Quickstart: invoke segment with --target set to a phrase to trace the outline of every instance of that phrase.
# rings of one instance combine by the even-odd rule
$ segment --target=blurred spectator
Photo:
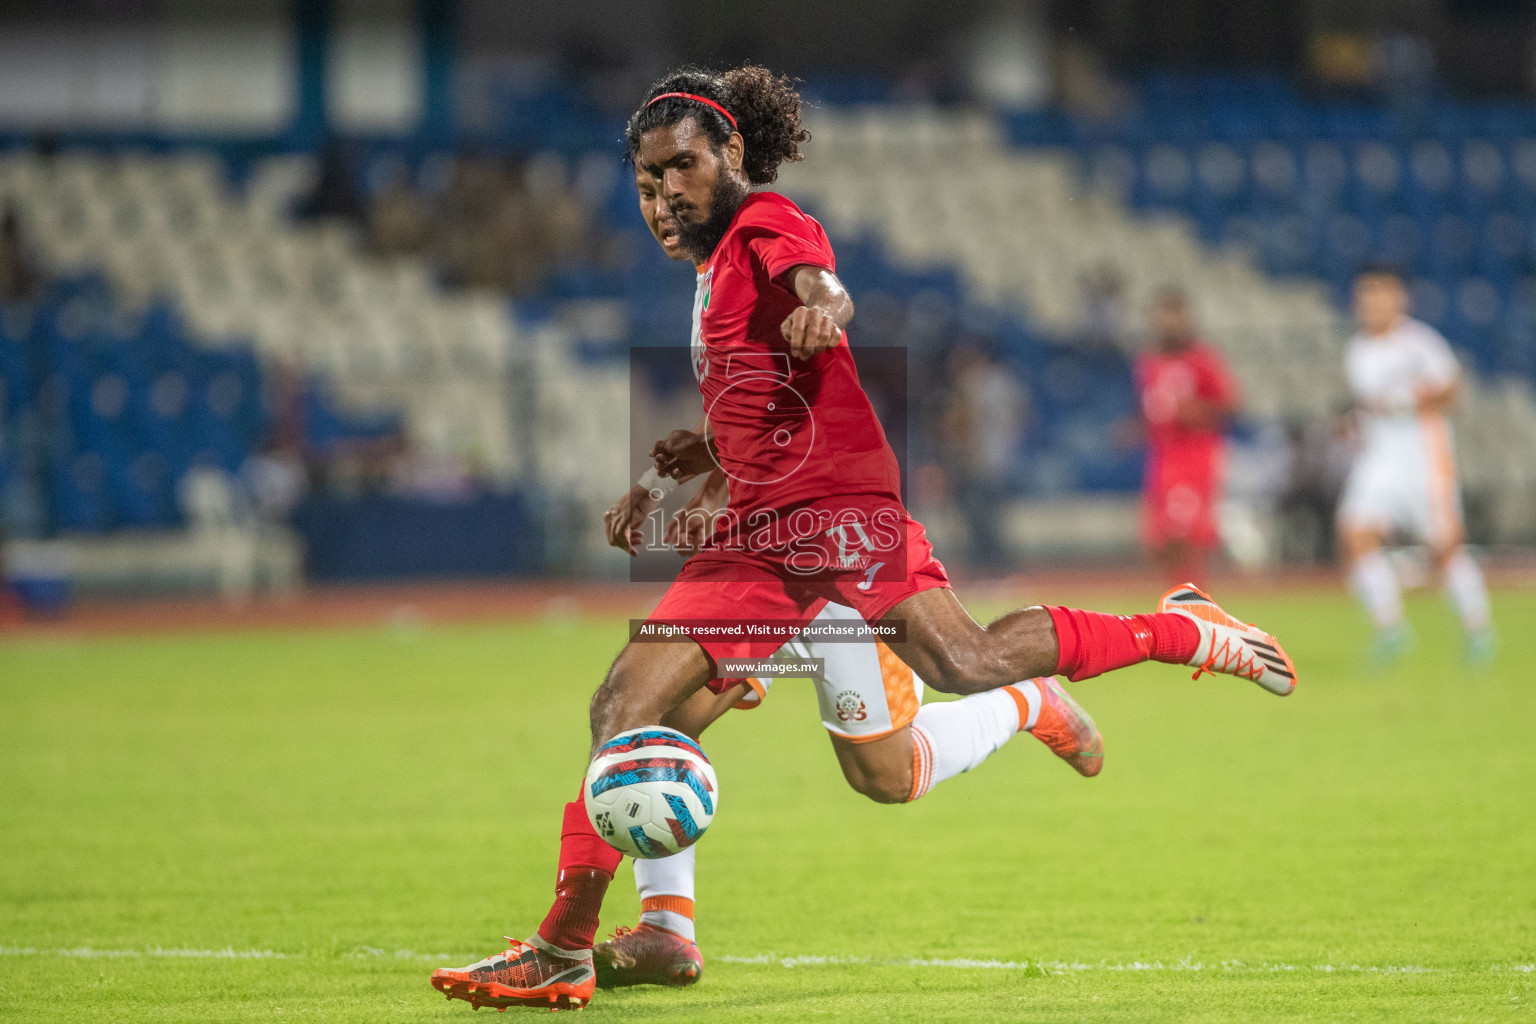
[[[1063,108],[1090,121],[1107,122],[1123,110],[1128,101],[1123,88],[1119,86],[1105,68],[1103,60],[1097,51],[1072,36],[1060,36],[1055,51],[1056,89]],[[1083,16],[1091,18],[1085,6]]]
[[[1319,563],[1333,562],[1335,549],[1334,513],[1354,454],[1352,443],[1339,426],[1348,411],[1341,409],[1334,420],[1295,421],[1288,425],[1292,456],[1287,488],[1281,496],[1279,509],[1281,518],[1280,558],[1288,562]]]
[[[1014,559],[1002,534],[1004,503],[1013,482],[1028,408],[1027,393],[1007,368],[970,344],[963,344],[952,352],[948,365],[952,383],[941,426],[947,466],[957,501],[967,526],[969,564],[974,568],[994,572],[1010,570]]]
[[[293,363],[285,360],[275,360],[268,379],[266,401],[271,414],[269,448],[291,454],[301,460],[308,455],[308,429],[307,398],[308,384],[301,369]]]
[[[7,202],[0,216],[0,301],[17,303],[30,301],[40,291],[41,277],[22,238],[18,212],[13,203]]]
[[[304,466],[296,452],[274,445],[268,445],[265,449],[249,456],[241,466],[240,475],[243,484],[249,495],[252,508],[257,521],[263,524],[284,523],[305,495],[308,485]]]
[[[1175,289],[1166,289],[1157,296],[1152,307],[1152,346],[1137,358],[1136,382],[1148,447],[1143,493],[1142,541],[1158,569],[1170,578],[1199,582],[1208,570],[1210,558],[1218,543],[1217,516],[1222,495],[1225,448],[1223,430],[1238,403],[1237,386],[1219,352],[1196,337],[1186,295]]]
[[[1120,272],[1111,264],[1106,263],[1080,277],[1079,284],[1082,304],[1078,330],[1078,342],[1086,348],[1123,350],[1129,337],[1124,298],[1124,283]]]
[[[421,451],[401,435],[389,469],[388,492],[401,496],[425,498],[441,502],[451,502],[471,499],[481,492],[480,480],[474,469],[466,460],[443,454],[435,454]]]
[[[318,219],[339,219],[358,226],[364,223],[366,213],[364,203],[357,187],[354,163],[349,148],[337,141],[330,141],[321,156],[315,188],[308,196],[300,200],[293,213],[299,220]]]
[[[369,243],[375,252],[386,256],[409,255],[422,255],[427,251],[432,231],[431,214],[421,194],[410,188],[403,176],[396,176],[376,195],[368,212]]]
[[[220,468],[207,465],[195,465],[187,471],[178,483],[179,501],[192,531],[217,531],[246,524],[250,510],[234,480]]]
[[[526,161],[485,155],[462,155],[454,159],[444,192],[432,203],[398,178],[377,195],[368,214],[373,246],[382,253],[429,253],[449,285],[498,288],[520,296],[539,289],[553,271],[596,253],[592,197],[586,197],[567,180],[567,169],[558,154],[543,154]]]

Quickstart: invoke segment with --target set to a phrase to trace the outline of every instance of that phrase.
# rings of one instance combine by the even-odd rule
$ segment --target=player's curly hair
[[[653,98],[668,93],[690,93],[715,101],[735,118],[744,142],[743,169],[751,185],[766,185],[776,181],[780,164],[804,159],[799,147],[812,136],[801,124],[803,104],[794,79],[751,64],[718,73],[688,66],[670,72],[650,87],[645,101],[630,118],[625,132],[629,159],[634,160],[642,135],[657,128],[668,126],[692,116],[717,150],[725,144],[733,130],[729,120],[712,107],[687,98],[671,97],[652,103]]]

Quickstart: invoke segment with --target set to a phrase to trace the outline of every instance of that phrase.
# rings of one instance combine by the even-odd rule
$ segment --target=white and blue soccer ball
[[[648,859],[670,856],[692,845],[706,832],[718,806],[718,783],[710,762],[696,742],[679,731],[659,726],[648,726],[620,733],[599,748],[586,776],[584,801],[591,825],[603,839],[627,856]]]

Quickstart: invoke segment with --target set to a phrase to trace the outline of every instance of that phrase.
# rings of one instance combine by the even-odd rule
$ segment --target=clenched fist
[[[682,429],[673,431],[653,446],[650,454],[658,474],[682,481],[699,474],[712,471],[717,465],[715,456],[710,449],[710,440],[706,434]]]
[[[798,359],[808,359],[835,346],[840,339],[841,331],[831,315],[819,308],[807,306],[802,306],[795,309],[783,323],[781,328],[784,339],[789,343],[791,354]]]

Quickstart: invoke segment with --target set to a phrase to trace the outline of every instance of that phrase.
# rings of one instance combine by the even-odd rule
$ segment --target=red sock
[[[565,805],[555,902],[537,932],[545,941],[565,949],[590,949],[595,937],[602,900],[622,857],[618,851],[601,839],[591,827],[582,798]]]
[[[1065,674],[1073,682],[1151,659],[1173,663],[1183,663],[1193,656],[1199,642],[1198,627],[1186,617],[1170,613],[1155,613],[1128,617],[1060,607],[1048,607],[1056,632],[1059,649],[1058,664],[1054,672]]]
[[[1187,664],[1195,654],[1200,642],[1200,632],[1195,622],[1183,615],[1171,613],[1149,613],[1133,616],[1134,620],[1142,624],[1151,632],[1153,639],[1152,660],[1173,664]]]

